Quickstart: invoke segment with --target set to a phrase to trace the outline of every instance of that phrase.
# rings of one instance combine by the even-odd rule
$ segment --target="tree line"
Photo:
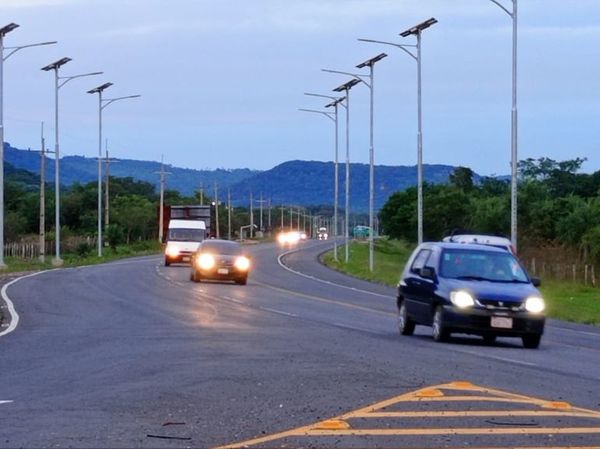
[[[579,158],[557,162],[549,158],[521,160],[518,165],[518,227],[520,248],[559,246],[576,249],[583,260],[600,261],[600,171],[589,174],[579,172],[585,159]],[[472,170],[466,167],[457,167],[450,177],[448,184],[424,184],[424,233],[427,240],[438,240],[456,230],[469,230],[474,232],[501,235],[510,235],[510,188],[508,179],[488,177],[474,184]],[[379,216],[383,232],[391,237],[416,242],[417,222],[417,190],[413,187],[392,195],[381,210]]]

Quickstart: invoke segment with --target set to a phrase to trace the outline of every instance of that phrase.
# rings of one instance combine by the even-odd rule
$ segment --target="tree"
[[[466,192],[472,191],[474,186],[473,181],[473,171],[469,168],[460,166],[456,167],[449,177],[449,183],[454,186]]]
[[[121,227],[125,234],[126,243],[130,243],[131,239],[149,239],[156,230],[157,226],[155,212],[155,206],[147,199],[139,195],[127,195],[116,197],[113,203],[112,216],[113,222]]]

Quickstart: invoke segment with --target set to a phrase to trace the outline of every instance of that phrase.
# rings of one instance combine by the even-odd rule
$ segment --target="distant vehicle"
[[[165,266],[169,266],[173,263],[190,263],[193,253],[197,250],[199,245],[206,238],[206,231],[205,222],[200,220],[170,220],[166,238],[167,242],[165,249]]]
[[[328,238],[327,228],[325,227],[320,227],[318,231],[318,236],[317,234],[318,240],[327,240]]]
[[[302,238],[301,233],[297,231],[286,231],[288,232],[283,231],[278,235],[277,239],[279,244],[283,246],[294,245],[298,243]]]
[[[213,221],[214,211],[214,206],[210,205],[165,205],[163,209],[163,235],[166,240],[171,219],[172,220],[185,220],[204,221],[206,233],[206,238],[215,237],[216,233]],[[158,214],[161,212],[158,209]]]
[[[510,252],[514,255],[516,255],[516,250],[509,239],[505,237],[481,234],[458,234],[449,236],[443,238],[442,242],[463,243],[469,243],[487,245],[504,249]]]
[[[432,326],[432,334],[435,341],[445,341],[453,332],[480,335],[488,343],[493,343],[498,336],[520,337],[525,348],[537,348],[540,344],[545,322],[545,303],[536,287],[540,285],[539,279],[529,277],[516,258],[506,250],[484,245],[448,243],[423,243],[413,252],[402,274],[398,287],[397,305],[398,309],[398,327],[401,334],[412,335],[416,325]]]
[[[242,245],[236,242],[224,240],[211,239],[202,242],[193,257],[190,280],[197,282],[208,279],[213,280],[229,280],[241,285],[246,285],[251,266],[250,259],[244,254]]]

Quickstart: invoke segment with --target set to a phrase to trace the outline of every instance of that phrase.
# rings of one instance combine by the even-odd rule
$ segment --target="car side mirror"
[[[420,276],[424,278],[434,280],[435,278],[435,271],[433,268],[429,267],[422,267],[420,271]]]
[[[536,277],[532,277],[531,280],[532,285],[535,287],[540,287],[542,283],[540,278]]]

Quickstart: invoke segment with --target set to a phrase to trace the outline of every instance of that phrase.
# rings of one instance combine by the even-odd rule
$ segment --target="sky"
[[[334,157],[334,127],[323,115],[298,112],[298,108],[322,109],[326,102],[302,94],[308,92],[327,94],[349,78],[320,71],[324,68],[355,72],[357,64],[383,51],[390,55],[375,66],[375,163],[387,165],[412,165],[416,163],[416,63],[398,48],[359,42],[357,37],[410,44],[415,42],[398,33],[432,16],[440,22],[423,33],[423,88],[424,162],[469,166],[482,175],[510,173],[511,62],[511,18],[489,0],[0,0],[0,27],[13,21],[21,26],[4,38],[7,47],[57,39],[58,45],[25,49],[4,61],[4,102],[5,140],[18,148],[40,148],[40,122],[45,122],[46,142],[54,147],[54,101],[53,76],[39,68],[65,56],[73,59],[60,70],[66,76],[103,70],[103,75],[73,80],[60,89],[60,155],[98,155],[98,97],[85,92],[107,81],[115,84],[104,93],[106,98],[140,94],[141,98],[113,103],[103,110],[104,136],[113,157],[160,161],[176,166],[200,169],[229,168],[267,169],[292,159],[332,161]],[[546,157],[561,160],[586,156],[585,172],[600,170],[600,0],[519,0],[519,159]],[[361,84],[352,90],[350,161],[368,163],[369,145],[369,90]],[[345,142],[340,140],[340,162],[345,158]],[[512,0],[499,0],[510,8]]]

